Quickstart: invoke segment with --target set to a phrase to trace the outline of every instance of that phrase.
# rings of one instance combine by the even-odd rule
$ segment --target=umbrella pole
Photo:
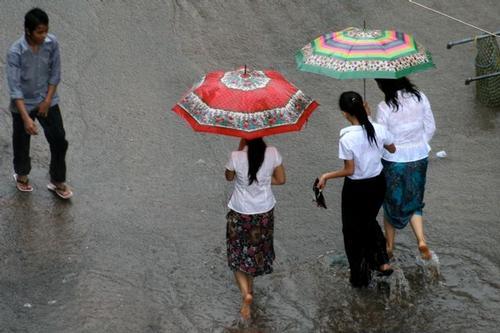
[[[366,101],[366,79],[363,79],[363,100]]]
[[[363,100],[366,101],[366,79],[363,79]],[[363,30],[366,30],[366,20],[363,20]]]

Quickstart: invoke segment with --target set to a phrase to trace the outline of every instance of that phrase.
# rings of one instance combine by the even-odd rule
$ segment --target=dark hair
[[[363,100],[360,94],[353,91],[348,91],[343,93],[342,93],[339,99],[339,106],[341,110],[348,113],[356,118],[359,122],[361,126],[365,129],[369,143],[371,144],[374,143],[378,145],[376,140],[375,131],[373,126],[369,120],[365,109],[363,104]]]
[[[258,182],[257,177],[257,173],[261,166],[264,160],[266,148],[266,144],[262,138],[257,138],[252,140],[248,140],[247,143],[248,149],[247,154],[249,166],[248,174],[249,182],[250,186],[254,181]]]
[[[24,25],[25,29],[29,32],[33,32],[39,25],[44,25],[48,26],[49,22],[49,19],[47,13],[41,9],[35,7],[26,13],[25,18]]]
[[[397,92],[400,90],[410,93],[417,97],[418,101],[420,101],[421,97],[420,93],[415,85],[411,83],[407,77],[403,77],[398,79],[375,79],[379,87],[385,96],[385,101],[387,105],[392,106],[398,111],[400,105],[397,96]]]

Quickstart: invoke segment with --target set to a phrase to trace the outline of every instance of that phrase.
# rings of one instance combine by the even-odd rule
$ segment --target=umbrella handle
[[[363,100],[366,101],[366,79],[363,79]],[[366,30],[366,20],[363,20],[363,30]]]
[[[366,101],[366,79],[363,79],[363,100]]]

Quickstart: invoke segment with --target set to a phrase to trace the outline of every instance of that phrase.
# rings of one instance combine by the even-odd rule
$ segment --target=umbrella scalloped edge
[[[238,137],[249,140],[262,137],[300,130],[307,120],[310,115],[319,105],[316,101],[310,101],[303,109],[300,115],[294,123],[267,125],[266,127],[254,128],[245,127],[239,128],[224,126],[221,125],[205,124],[199,122],[183,107],[178,103],[171,109],[173,111],[186,120],[195,131],[216,134]]]

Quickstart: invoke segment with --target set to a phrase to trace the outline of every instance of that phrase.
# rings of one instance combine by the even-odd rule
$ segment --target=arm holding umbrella
[[[363,104],[364,107],[367,114],[367,116],[371,116],[371,109],[369,105],[366,101],[366,99]]]
[[[247,145],[247,141],[243,138],[242,137],[239,143],[238,150],[238,151],[242,151],[245,147]]]

